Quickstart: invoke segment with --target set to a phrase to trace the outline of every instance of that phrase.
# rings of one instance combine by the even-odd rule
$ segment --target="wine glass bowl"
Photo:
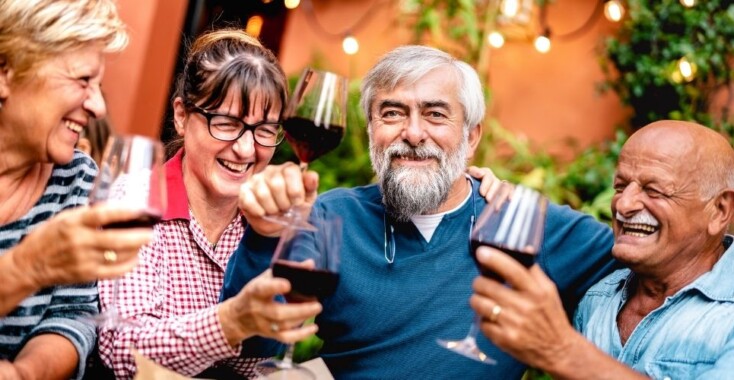
[[[547,198],[533,190],[517,184],[511,192],[507,187],[513,186],[503,182],[504,189],[498,193],[510,195],[488,203],[478,218],[471,235],[471,249],[474,259],[478,246],[489,246],[500,250],[508,254],[526,267],[532,266],[535,261],[535,256],[541,248],[545,223],[545,216],[548,203]],[[474,320],[466,337],[459,340],[438,339],[437,343],[441,346],[471,359],[487,364],[496,364],[495,360],[481,351],[476,342],[479,323],[477,315]],[[477,262],[478,267],[483,275],[502,282],[504,280],[491,271],[487,270]]]
[[[113,136],[108,140],[90,196],[90,204],[105,204],[117,207],[140,211],[140,216],[135,219],[111,223],[101,228],[108,229],[151,227],[161,219],[167,205],[165,176],[163,163],[164,159],[164,151],[161,143],[146,137],[133,135],[129,136]],[[114,279],[112,301],[104,312],[95,316],[94,321],[98,326],[117,327],[124,325],[135,325],[132,321],[126,320],[121,317],[117,308],[119,280]]]
[[[348,82],[346,78],[334,73],[306,67],[300,77],[284,113],[283,127],[286,138],[300,162],[299,165],[302,171],[306,171],[309,163],[336,148],[344,137],[346,127],[347,89]],[[285,225],[294,225],[302,229],[314,229],[305,222],[309,211],[303,207],[292,207],[281,215],[265,216],[267,220]]]
[[[304,170],[308,163],[336,148],[344,136],[346,125],[347,84],[346,78],[331,72],[306,68],[300,77],[284,115],[284,130],[288,141],[301,163]]]
[[[287,302],[297,303],[330,296],[336,291],[339,280],[340,253],[342,236],[342,222],[340,216],[329,214],[313,217],[308,221],[316,230],[301,228],[292,225],[287,227],[282,234],[273,256],[271,266],[273,276],[288,279],[291,284],[291,291],[284,295]],[[277,371],[273,378],[290,380],[297,379],[316,379],[315,375],[308,369],[293,362],[293,344],[287,346],[283,360],[269,359],[257,364],[256,371],[260,376],[270,376]]]

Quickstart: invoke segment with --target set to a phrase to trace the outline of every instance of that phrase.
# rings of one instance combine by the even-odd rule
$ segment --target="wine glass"
[[[534,264],[536,254],[541,248],[545,223],[545,217],[547,206],[547,199],[534,190],[518,185],[513,190],[507,189],[513,185],[503,183],[499,193],[510,194],[509,197],[501,197],[486,206],[479,217],[471,235],[471,250],[474,255],[477,248],[484,245],[498,249],[506,253],[528,268]],[[477,361],[487,364],[496,364],[495,360],[483,353],[476,343],[476,339],[479,329],[479,317],[476,316],[466,337],[460,340],[450,340],[438,339],[437,343],[443,347]],[[487,270],[478,264],[482,275],[501,281],[505,281],[491,271]]]
[[[293,94],[285,110],[283,124],[286,138],[300,161],[299,165],[302,171],[306,171],[309,163],[336,148],[344,137],[346,125],[347,79],[334,73],[306,67],[298,81]],[[282,215],[268,217],[268,219],[283,224],[296,224],[303,228],[310,228],[306,222],[307,216],[307,211],[292,206],[287,212]]]
[[[342,239],[342,222],[339,216],[328,213],[318,216],[312,216],[310,223],[314,228],[302,228],[292,225],[288,225],[282,234],[272,260],[271,265],[273,276],[289,279],[291,286],[291,291],[285,295],[286,302],[296,303],[310,300],[314,298],[323,298],[332,295],[336,290],[339,280],[340,251]],[[260,376],[285,380],[304,379],[315,380],[317,376],[313,372],[302,366],[293,362],[294,344],[289,344],[282,360],[272,358],[257,364],[256,371]]]
[[[164,152],[160,142],[141,136],[131,135],[129,136],[113,136],[108,141],[100,165],[99,172],[90,195],[90,204],[104,203],[112,206],[141,211],[140,216],[132,220],[111,223],[103,226],[104,229],[150,227],[160,221],[166,206],[166,188],[163,162]],[[99,326],[113,327],[123,325],[134,325],[132,321],[122,319],[117,309],[119,286],[119,279],[114,279],[112,301],[106,311],[93,317],[94,322]]]

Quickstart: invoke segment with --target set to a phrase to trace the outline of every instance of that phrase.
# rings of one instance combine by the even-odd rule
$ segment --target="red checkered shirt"
[[[135,347],[141,354],[168,368],[184,375],[193,376],[213,366],[226,366],[245,376],[253,377],[252,368],[261,358],[238,358],[240,347],[233,349],[227,342],[218,319],[217,307],[226,265],[242,236],[245,227],[239,214],[227,227],[216,244],[212,245],[207,239],[202,228],[190,212],[183,182],[181,164],[183,154],[180,150],[166,165],[168,193],[168,208],[162,221],[154,227],[155,240],[140,250],[138,266],[119,281],[118,310],[123,318],[133,320],[143,327],[125,327],[117,329],[101,328],[99,334],[99,353],[105,365],[113,369],[117,378],[130,379],[135,375],[136,368],[130,347]],[[107,310],[113,301],[113,281],[99,281],[101,310]]]

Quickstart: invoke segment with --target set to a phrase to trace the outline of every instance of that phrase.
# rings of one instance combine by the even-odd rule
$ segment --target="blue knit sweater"
[[[481,349],[497,361],[498,365],[484,365],[445,350],[435,343],[437,338],[461,339],[466,335],[474,315],[469,305],[472,281],[479,273],[470,251],[469,236],[473,221],[487,203],[478,193],[478,184],[473,182],[473,198],[457,210],[444,216],[430,242],[426,242],[412,222],[402,223],[386,219],[378,185],[330,191],[320,196],[315,207],[316,211],[327,210],[340,214],[345,222],[339,285],[336,294],[323,301],[324,310],[317,318],[319,337],[325,341],[320,354],[337,379],[457,379],[521,378],[525,366],[499,350],[483,337],[478,338]],[[548,209],[544,245],[537,259],[544,270],[557,284],[565,304],[570,309],[593,283],[612,271],[614,264],[609,254],[613,241],[611,229],[567,207],[552,205]],[[223,297],[228,298],[237,293],[244,284],[266,268],[276,242],[248,231],[227,267]],[[390,263],[385,259],[386,241],[391,245],[394,236],[395,262]],[[247,351],[251,354],[254,347],[246,341]]]

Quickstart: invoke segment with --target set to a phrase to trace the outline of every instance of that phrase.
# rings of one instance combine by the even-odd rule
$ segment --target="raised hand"
[[[304,321],[317,315],[323,308],[317,300],[298,303],[282,303],[275,300],[276,296],[288,293],[291,288],[290,282],[282,278],[273,277],[270,268],[251,281],[234,297],[222,303],[219,307],[219,313],[225,335],[233,347],[244,339],[257,335],[278,340],[284,343],[292,343],[304,339],[318,331],[318,327],[314,324],[303,326]]]
[[[150,242],[153,236],[153,228],[111,229],[102,230],[101,227],[111,223],[128,221],[141,215],[141,211],[101,205],[89,207],[82,207],[62,212],[27,235],[25,239],[12,250],[13,259],[18,266],[26,270],[25,275],[40,288],[54,284],[69,284],[92,281],[103,278],[111,278],[120,276],[133,268],[137,261],[137,252],[141,246]]]
[[[280,165],[272,165],[267,167],[261,172],[254,175],[240,187],[239,202],[239,208],[247,220],[250,227],[263,236],[279,236],[281,231],[286,227],[284,224],[265,219],[264,217],[282,214],[294,206],[303,206],[310,208],[317,196],[318,184],[318,173],[311,171],[302,172],[298,165],[292,163],[287,163]]]

